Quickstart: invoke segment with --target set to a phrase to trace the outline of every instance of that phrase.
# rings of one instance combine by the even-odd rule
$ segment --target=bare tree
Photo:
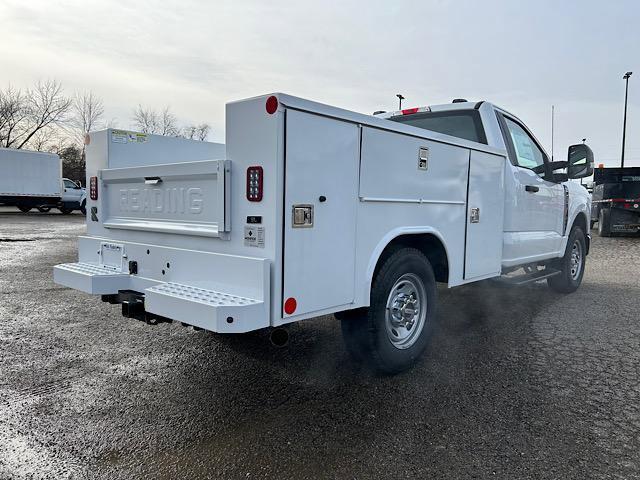
[[[198,125],[190,125],[183,128],[180,136],[188,139],[192,139],[202,141],[206,140],[210,132],[211,128],[209,124],[205,123],[202,123]]]
[[[20,90],[16,90],[9,86],[8,88],[0,92],[0,146],[5,147],[11,147],[15,141],[15,137],[20,134],[23,128],[22,125],[28,121],[29,111],[27,107],[27,99],[24,93]]]
[[[152,109],[138,105],[134,112],[133,120],[135,128],[143,133],[158,134],[168,136],[177,136],[179,132],[176,118],[168,106],[158,113],[158,112]]]
[[[96,129],[104,114],[104,106],[102,100],[93,93],[93,92],[76,93],[73,102],[73,112],[72,125],[77,130],[79,143],[83,143],[85,134]]]
[[[158,125],[159,125],[157,113],[153,110],[149,108],[143,107],[139,104],[134,111],[133,120],[134,128],[143,133],[149,133],[154,134],[158,133]]]
[[[175,136],[180,132],[176,124],[177,122],[175,115],[171,111],[167,105],[162,111],[160,115],[160,134],[167,136]]]
[[[64,95],[61,84],[53,79],[42,82],[38,82],[34,89],[28,89],[24,92],[9,87],[0,93],[0,146],[19,149],[29,145],[35,135],[44,130],[49,130],[64,123],[68,112],[71,106],[71,100]]]

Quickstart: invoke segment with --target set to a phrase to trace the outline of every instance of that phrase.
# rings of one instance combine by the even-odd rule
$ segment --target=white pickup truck
[[[593,154],[587,145],[571,145],[567,161],[551,162],[537,140],[517,117],[487,102],[460,102],[369,116],[282,94],[273,94],[227,104],[225,145],[110,130],[91,133],[87,147],[87,173],[89,184],[87,235],[79,238],[79,262],[55,266],[55,282],[122,304],[122,314],[154,323],[171,319],[219,333],[240,333],[268,327],[279,333],[285,324],[331,313],[341,319],[346,345],[355,358],[366,360],[379,372],[394,373],[410,367],[425,349],[436,310],[436,281],[453,287],[500,276],[515,284],[545,280],[553,290],[570,293],[580,286],[589,248],[590,200],[586,189],[568,179],[589,176],[593,170]]]

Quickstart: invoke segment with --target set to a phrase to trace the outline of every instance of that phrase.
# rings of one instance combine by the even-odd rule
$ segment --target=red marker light
[[[284,310],[287,315],[290,315],[294,313],[297,307],[297,302],[295,298],[291,297],[285,301],[284,308]]]
[[[406,115],[413,114],[417,113],[419,109],[417,108],[409,108],[411,109],[406,109],[402,110],[402,115]]]
[[[94,201],[98,199],[98,187],[97,176],[93,176],[91,177],[90,178],[90,199]]]
[[[267,99],[266,104],[266,110],[268,114],[273,114],[277,111],[278,105],[278,100],[275,96],[271,96]]]

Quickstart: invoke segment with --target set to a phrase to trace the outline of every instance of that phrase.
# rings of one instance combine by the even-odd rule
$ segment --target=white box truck
[[[520,119],[488,102],[461,102],[369,116],[282,94],[273,94],[227,104],[225,145],[108,130],[92,133],[87,150],[87,171],[90,187],[86,236],[79,237],[79,262],[55,266],[55,282],[122,304],[123,315],[153,322],[175,320],[214,332],[238,333],[270,327],[276,331],[289,323],[331,313],[341,319],[346,345],[355,358],[364,359],[380,372],[395,373],[410,367],[425,349],[436,310],[436,281],[452,287],[506,275],[513,284],[546,280],[552,289],[570,293],[580,286],[589,247],[590,197],[584,188],[568,179],[591,175],[594,156],[587,145],[570,146],[570,161],[553,162]]]
[[[69,179],[62,177],[62,163],[60,157],[56,154],[18,149],[0,148],[0,205],[17,207],[21,211],[25,213],[35,208],[42,212],[47,212],[53,207],[57,208],[63,213],[67,214],[77,209],[85,213],[86,197],[85,189],[79,184]]]

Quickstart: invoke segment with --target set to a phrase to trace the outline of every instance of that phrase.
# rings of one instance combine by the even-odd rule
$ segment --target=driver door
[[[506,181],[505,229],[505,239],[504,258],[512,263],[525,263],[555,256],[561,247],[564,222],[564,188],[561,184],[549,181],[544,179],[548,157],[530,132],[516,119],[500,113],[499,118],[510,161],[511,179]]]
[[[63,187],[64,187],[62,199],[63,203],[79,203],[82,195],[82,190],[76,183],[69,179],[63,179]]]

